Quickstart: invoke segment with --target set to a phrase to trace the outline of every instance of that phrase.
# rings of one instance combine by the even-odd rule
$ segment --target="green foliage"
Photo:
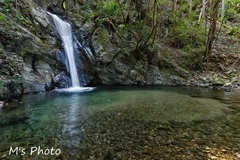
[[[184,18],[186,19],[180,18],[178,18],[177,21],[175,31],[174,40],[173,44],[178,48],[181,48],[187,51],[187,50],[191,50],[191,48],[200,47],[203,45],[204,45],[205,36],[204,27],[201,25],[197,24],[197,22],[190,19]]]
[[[180,12],[183,13],[188,13],[189,11],[189,7],[190,7],[189,3],[183,2],[185,1],[180,1],[179,4],[180,2],[179,6],[182,6],[180,8]]]
[[[103,23],[102,22],[107,18],[112,18],[110,19],[120,18],[118,17],[122,14],[121,13],[120,7],[116,1],[114,0],[98,1],[97,0],[89,2],[89,5],[84,5],[84,12],[82,12],[82,14],[85,20],[86,21],[90,19],[94,20],[97,24]]]
[[[88,14],[89,17],[87,18],[91,19],[94,18],[95,14],[93,11],[90,11]]]
[[[120,29],[125,30],[126,29],[126,25],[125,24],[121,24],[117,27]]]
[[[0,12],[5,13],[9,13],[10,11],[10,5],[9,0],[4,0],[4,6],[0,6]]]
[[[151,3],[147,4],[147,1],[142,1],[144,4],[134,1],[130,3],[123,1],[109,0],[101,1],[93,0],[95,1],[88,2],[90,7],[91,8],[86,8],[86,12],[83,12],[84,19],[89,20],[87,19],[92,19],[98,27],[104,26],[109,28],[112,32],[101,34],[103,33],[99,33],[99,40],[102,44],[106,42],[107,37],[111,37],[116,38],[118,36],[117,41],[113,40],[114,43],[119,43],[115,45],[122,46],[122,50],[132,48],[132,52],[139,53],[141,52],[149,46],[154,42],[153,34],[154,26],[156,22],[152,23],[157,19],[156,11],[153,12],[153,7],[155,2],[154,0],[148,1]],[[150,7],[151,9],[147,11],[147,7]],[[160,2],[167,0],[158,0]],[[155,14],[153,17],[153,13]]]
[[[158,44],[153,44],[153,45],[149,47],[149,50],[153,53],[157,53],[159,51],[160,47],[160,45]]]
[[[101,27],[103,26],[108,28],[109,32],[105,32],[99,33],[98,39],[101,44],[105,44],[107,39],[112,37],[115,38],[112,42],[118,43],[117,45],[122,47],[122,50],[129,48],[135,49],[135,53],[144,53],[144,49],[154,53],[159,51],[159,46],[154,44],[162,41],[169,42],[175,47],[191,53],[195,57],[202,57],[204,50],[208,28],[210,26],[204,26],[204,21],[202,20],[198,21],[201,10],[202,0],[193,0],[192,12],[189,12],[189,1],[183,0],[179,0],[177,3],[176,15],[173,15],[172,8],[172,1],[166,0],[156,0],[158,1],[151,0],[147,1],[145,0],[135,1],[99,0],[87,1],[84,7],[86,7],[82,13],[86,20],[90,19],[95,22],[97,27]],[[226,0],[226,15],[229,19],[239,17],[239,7],[236,7],[240,0]],[[237,27],[234,27],[227,33],[236,37],[239,33],[239,29]],[[210,16],[210,10],[207,6],[205,15]],[[164,39],[159,39],[163,37],[163,28],[167,31],[164,35]],[[156,31],[155,33],[154,26],[156,24]],[[156,6],[156,12],[153,12]]]
[[[226,20],[230,21],[234,21],[236,19],[240,19],[240,11],[234,8],[235,7],[232,7],[228,8],[225,12],[225,14]]]
[[[228,0],[226,1],[227,7],[227,9],[225,11],[226,20],[232,21],[232,20],[236,19],[240,19],[240,10],[239,6],[240,4],[240,0]]]
[[[4,5],[5,3],[4,8],[6,9],[10,9],[10,5],[9,0],[4,0]]]
[[[25,19],[22,14],[19,14],[19,12],[16,16],[17,20],[20,21],[24,21]]]
[[[22,12],[18,12],[16,16],[16,20],[20,23],[30,25],[32,25],[31,21],[27,18],[29,17],[25,17],[20,13]]]
[[[4,15],[1,13],[0,14],[0,22],[2,22],[6,20]]]
[[[194,12],[189,12],[188,15],[188,20],[193,22],[197,20],[198,19],[198,15]]]
[[[105,13],[110,16],[119,16],[121,13],[120,8],[117,2],[114,1],[116,0],[110,0],[105,2],[104,1],[102,9],[104,13]]]
[[[106,32],[104,30],[100,30],[98,33],[98,43],[99,43],[104,47],[106,46],[107,40]],[[105,50],[106,49],[104,49],[104,50]]]
[[[0,12],[1,12],[5,14],[5,15],[12,14],[14,16],[15,20],[19,22],[24,24],[28,24],[30,25],[32,24],[30,20],[29,20],[27,16],[22,15],[22,14],[18,7],[16,8],[11,8],[16,6],[15,2],[16,3],[18,2],[16,1],[4,0],[4,5],[2,6],[0,6]],[[5,19],[5,17],[0,13],[0,21],[6,20]]]
[[[238,36],[239,39],[240,31],[239,27],[233,26],[227,33],[228,35],[237,36]]]
[[[170,61],[172,57],[171,56],[169,53],[169,51],[165,50],[163,50],[160,55],[160,57],[164,58],[164,59],[169,61],[169,59]]]
[[[157,0],[158,4],[161,5],[168,5],[172,3],[171,1],[167,0]]]
[[[240,3],[240,0],[226,0],[226,3],[229,4],[236,4]]]

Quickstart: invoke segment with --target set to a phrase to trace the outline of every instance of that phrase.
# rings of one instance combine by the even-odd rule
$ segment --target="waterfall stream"
[[[70,24],[64,21],[57,16],[57,15],[47,12],[51,17],[54,23],[56,29],[61,38],[63,47],[64,47],[65,53],[67,57],[65,64],[67,65],[67,68],[70,73],[71,79],[71,87],[67,89],[61,89],[61,91],[84,91],[89,91],[93,89],[95,89],[91,87],[85,87],[81,86],[81,84],[79,78],[81,78],[81,75],[78,75],[78,71],[77,70],[75,57],[74,52],[74,47],[73,40],[74,36],[72,34],[72,29]],[[92,57],[92,56],[91,52],[86,52],[88,56]],[[77,41],[80,45],[81,47],[81,44]]]
[[[52,18],[55,25],[56,29],[58,32],[61,38],[65,52],[67,56],[67,62],[69,69],[71,77],[72,85],[72,87],[80,87],[79,79],[77,71],[77,67],[76,67],[74,55],[73,48],[73,39],[71,25],[68,23],[62,20],[57,16],[48,12],[48,13]]]

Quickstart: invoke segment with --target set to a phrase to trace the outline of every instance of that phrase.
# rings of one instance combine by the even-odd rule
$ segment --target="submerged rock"
[[[26,121],[30,118],[26,116],[15,116],[17,117],[12,117],[7,119],[0,122],[0,127],[4,127],[8,126],[17,125],[22,123],[26,123]]]

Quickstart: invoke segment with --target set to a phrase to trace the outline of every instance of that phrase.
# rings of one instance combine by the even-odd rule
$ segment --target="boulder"
[[[32,93],[43,92],[47,91],[51,88],[55,88],[54,87],[52,82],[54,75],[52,68],[47,63],[40,60],[35,57],[29,56],[28,56],[24,58],[24,63],[21,74],[22,76],[23,83],[24,89],[24,93]]]
[[[10,102],[12,101],[16,101],[20,99],[23,94],[23,88],[21,78],[17,77],[12,77],[5,80],[0,80],[0,101]]]
[[[70,77],[65,74],[65,72],[61,72],[61,73],[55,76],[53,80],[54,80],[55,86],[58,88],[65,88],[69,87],[69,85]]]

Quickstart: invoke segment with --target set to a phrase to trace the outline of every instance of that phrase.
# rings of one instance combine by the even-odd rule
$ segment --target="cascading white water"
[[[73,39],[71,25],[68,23],[62,20],[57,16],[51,13],[47,12],[52,18],[55,25],[56,29],[58,32],[62,40],[65,52],[67,55],[68,64],[70,75],[71,75],[72,87],[80,87],[79,79],[76,65],[74,56],[73,43]]]
[[[74,51],[73,38],[71,26],[70,24],[60,19],[58,16],[51,13],[47,12],[51,17],[52,18],[56,28],[62,40],[65,52],[67,56],[67,57],[68,71],[70,72],[72,84],[72,87],[63,89],[56,89],[56,91],[65,92],[85,92],[94,90],[94,87],[81,87],[79,80],[76,64],[74,55]],[[93,56],[89,49],[89,52],[87,52],[89,58],[93,58]],[[81,44],[77,41],[76,39],[77,43]],[[84,77],[80,77],[81,79]]]

